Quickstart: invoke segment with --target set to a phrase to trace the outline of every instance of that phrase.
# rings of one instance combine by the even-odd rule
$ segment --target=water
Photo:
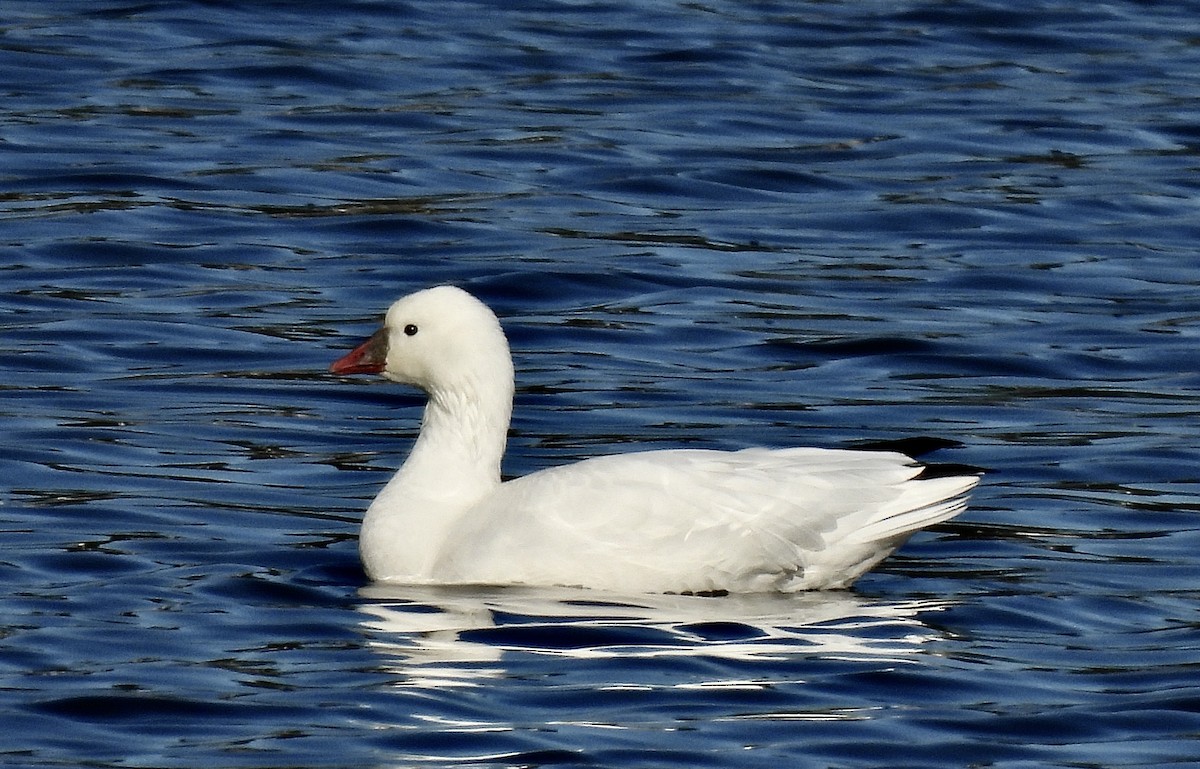
[[[0,149],[2,422],[0,760],[6,766],[509,766],[764,767],[1157,766],[1200,761],[1197,477],[1200,86],[1195,3],[604,3],[15,2],[0,17]],[[468,286],[501,313],[515,349],[520,388],[507,468],[513,475],[594,453],[666,446],[826,445],[927,434],[963,442],[938,458],[992,469],[964,517],[919,536],[849,593],[715,599],[560,591],[378,588],[364,584],[354,552],[358,516],[415,435],[420,399],[377,380],[341,381],[323,372],[399,294],[442,281]]]

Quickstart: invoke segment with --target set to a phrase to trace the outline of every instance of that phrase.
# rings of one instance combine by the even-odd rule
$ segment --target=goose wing
[[[921,466],[897,453],[800,448],[775,450],[749,449],[735,452],[676,450],[605,456],[539,472],[505,483],[460,521],[437,568],[442,578],[457,582],[561,584],[634,591],[793,590],[845,586],[892,551],[917,529],[952,517],[964,508],[964,496],[978,479],[968,476],[917,481]]]

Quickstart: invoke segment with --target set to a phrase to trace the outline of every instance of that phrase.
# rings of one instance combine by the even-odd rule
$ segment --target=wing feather
[[[571,584],[580,580],[581,564],[587,564],[589,585],[627,590],[665,589],[679,591],[777,589],[799,589],[845,585],[894,549],[914,530],[957,514],[964,507],[962,496],[977,480],[971,477],[913,480],[922,468],[903,454],[804,448],[779,450],[751,449],[735,452],[675,450],[598,457],[510,481],[462,520],[463,532],[453,533],[439,567],[443,578],[457,581]]]

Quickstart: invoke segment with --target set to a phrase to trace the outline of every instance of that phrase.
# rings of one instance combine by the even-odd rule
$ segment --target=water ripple
[[[626,4],[349,1],[320,14],[311,3],[99,2],[86,7],[14,0],[0,25],[2,241],[0,523],[7,594],[0,631],[0,763],[79,766],[633,765],[738,767],[919,766],[1156,766],[1197,762],[1196,627],[1198,336],[1196,46],[1188,5],[1042,3],[1031,11],[987,2]],[[515,474],[597,453],[646,447],[822,444],[942,434],[963,444],[937,458],[990,469],[969,513],[914,540],[847,595],[711,599],[496,590],[393,590],[364,586],[353,543],[360,512],[417,431],[421,399],[377,381],[337,382],[325,369],[399,293],[443,281],[468,286],[501,312],[515,353],[520,386],[506,472]]]

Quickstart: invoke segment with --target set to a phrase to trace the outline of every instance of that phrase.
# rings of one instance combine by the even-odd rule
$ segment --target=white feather
[[[512,402],[512,368],[506,341],[492,311],[462,290],[440,286],[402,298],[387,312],[385,377],[423,387],[430,395],[421,434],[408,460],[368,509],[359,543],[365,567],[374,579],[414,583],[470,583],[580,586],[632,592],[779,591],[845,587],[889,554],[915,531],[961,513],[976,476],[916,479],[923,468],[904,454],[813,448],[657,451],[597,457],[501,483],[499,473]]]

